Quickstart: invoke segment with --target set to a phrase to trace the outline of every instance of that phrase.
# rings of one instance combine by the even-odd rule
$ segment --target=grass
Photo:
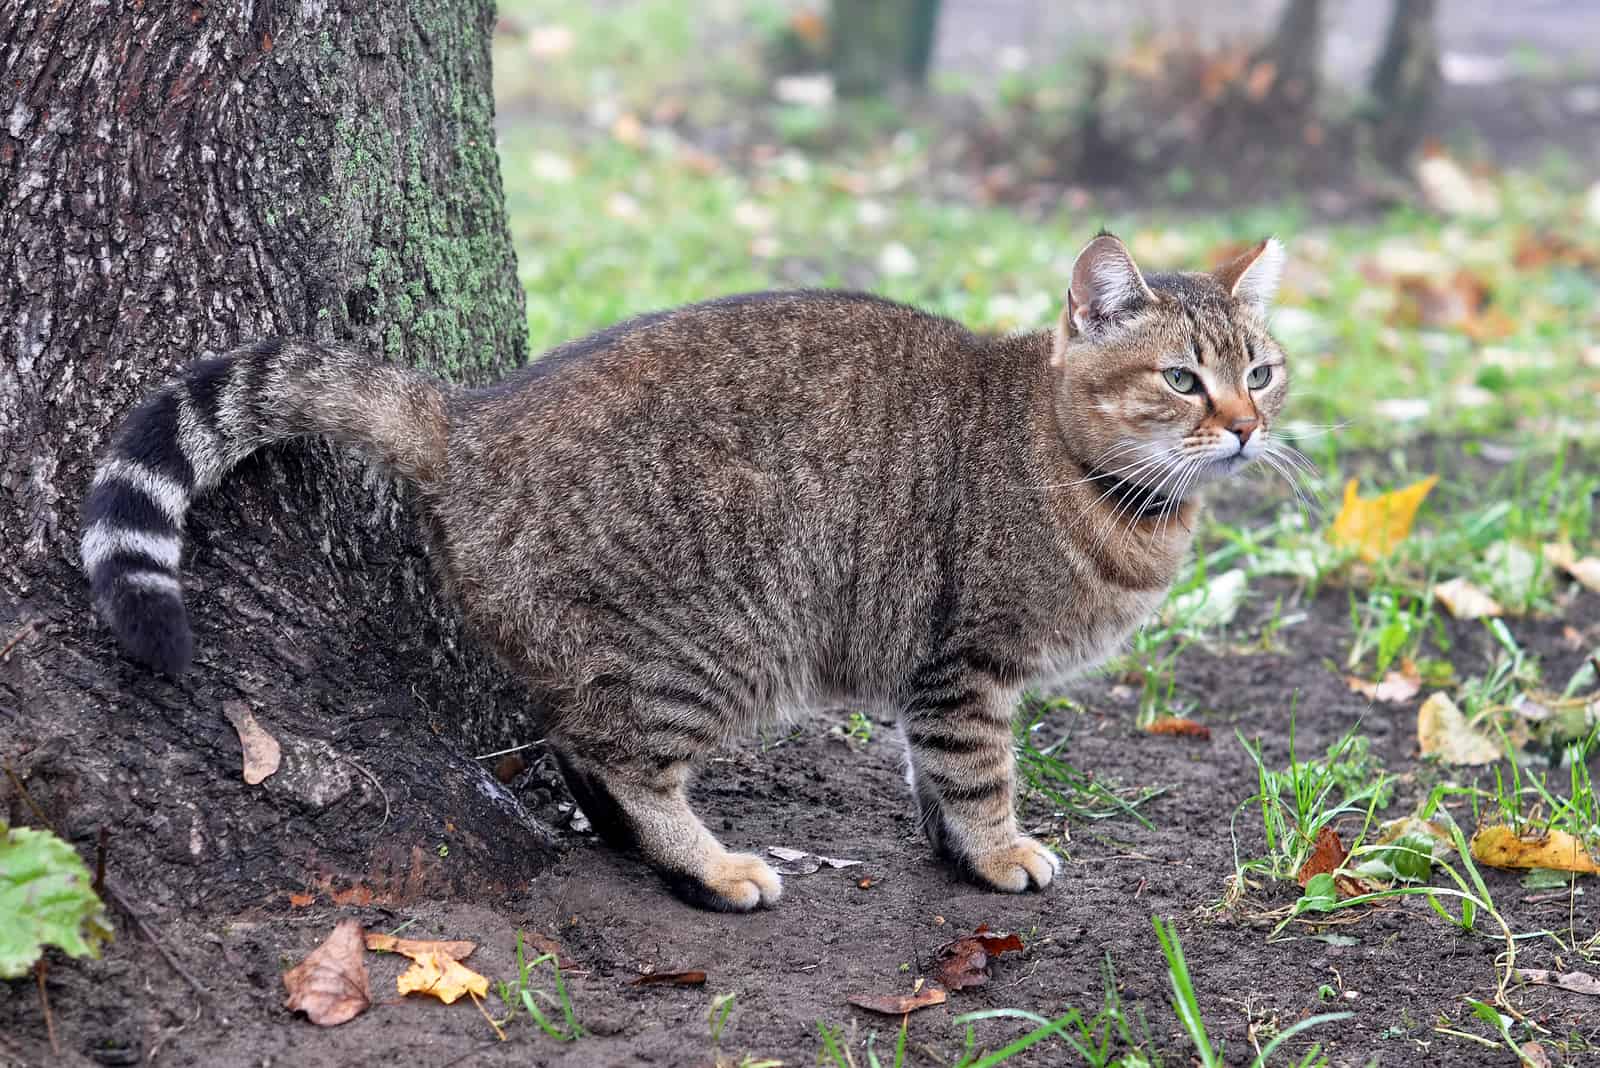
[[[496,983],[496,993],[508,1010],[506,1017],[496,1022],[500,1028],[515,1020],[520,1011],[526,1014],[538,1029],[549,1037],[565,1042],[576,1041],[586,1033],[577,1020],[556,955],[548,953],[529,959],[526,954],[523,936],[519,929],[515,948],[517,967],[517,978],[509,983],[503,981]],[[546,964],[550,966],[555,991],[553,995],[532,986],[533,973]]]

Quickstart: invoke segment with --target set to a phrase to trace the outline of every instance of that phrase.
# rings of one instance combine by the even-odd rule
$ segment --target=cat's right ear
[[[1153,296],[1138,267],[1123,242],[1110,233],[1102,232],[1081,251],[1075,261],[1065,304],[1058,326],[1054,362],[1059,363],[1064,357],[1064,346],[1068,339],[1087,334],[1124,316]]]

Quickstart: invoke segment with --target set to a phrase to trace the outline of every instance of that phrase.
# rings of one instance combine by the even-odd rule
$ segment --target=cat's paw
[[[688,903],[715,911],[746,912],[775,905],[782,894],[782,880],[769,865],[753,854],[723,853],[708,861],[704,868],[696,874],[669,873],[668,878],[674,891]]]
[[[967,857],[966,865],[978,880],[997,890],[1019,894],[1031,887],[1041,889],[1049,885],[1060,869],[1060,861],[1054,852],[1030,837],[1018,836],[1009,845]]]

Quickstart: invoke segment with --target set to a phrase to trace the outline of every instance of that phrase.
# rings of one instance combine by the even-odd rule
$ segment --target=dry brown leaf
[[[1473,858],[1492,867],[1523,869],[1538,868],[1594,874],[1600,874],[1600,866],[1579,839],[1566,832],[1552,829],[1537,837],[1519,837],[1511,827],[1497,824],[1479,829],[1472,837],[1470,845]]]
[[[1547,1053],[1539,1042],[1531,1040],[1519,1046],[1520,1056],[1527,1068],[1552,1068],[1552,1063]]]
[[[1014,933],[992,933],[984,926],[980,926],[974,934],[949,942],[938,951],[937,980],[948,990],[954,991],[985,984],[989,981],[988,960],[1008,951],[1022,951],[1024,946],[1019,936]]]
[[[1569,575],[1591,591],[1600,592],[1600,559],[1592,556],[1577,557],[1575,549],[1568,543],[1550,543],[1543,546],[1543,555],[1548,563]]]
[[[1495,599],[1463,578],[1458,577],[1434,586],[1433,592],[1435,599],[1441,603],[1453,618],[1466,620],[1503,615],[1503,608]]]
[[[1182,717],[1169,716],[1160,718],[1146,725],[1143,729],[1148,733],[1155,734],[1208,739],[1212,736],[1209,727],[1193,720]]]
[[[487,995],[488,981],[485,977],[467,968],[454,958],[442,952],[422,952],[413,958],[413,964],[397,978],[397,989],[402,996],[411,993],[420,993],[435,997],[448,1004],[469,993],[481,998]]]
[[[304,1011],[311,1022],[322,1026],[332,1026],[346,1022],[365,1010],[371,1003],[369,980],[364,958],[361,926],[355,919],[345,919],[340,922],[329,936],[298,965],[283,974],[283,981],[288,994],[284,1006],[291,1011]]]
[[[900,995],[852,995],[847,998],[848,1003],[870,1011],[888,1015],[900,1015],[947,1002],[947,992],[937,985],[925,984],[916,993]]]
[[[1348,853],[1335,829],[1326,825],[1319,833],[1310,855],[1297,874],[1297,882],[1304,888],[1315,875],[1334,873],[1346,860]]]
[[[1437,476],[1431,476],[1407,487],[1370,498],[1360,498],[1354,478],[1346,483],[1342,506],[1328,533],[1329,538],[1335,545],[1354,549],[1363,560],[1374,562],[1392,552],[1409,534],[1420,505],[1437,481]]]
[[[1517,978],[1530,983],[1555,986],[1572,992],[1600,997],[1600,979],[1591,974],[1580,972],[1561,973],[1540,969],[1517,969],[1516,974]]]
[[[407,939],[380,932],[367,932],[364,937],[366,948],[373,951],[392,952],[417,960],[425,953],[440,953],[456,960],[464,960],[475,950],[475,943],[468,941],[435,941]]]
[[[224,703],[223,712],[238,734],[243,752],[243,779],[247,784],[256,785],[279,769],[281,752],[278,741],[258,724],[244,701],[233,700]]]
[[[1408,660],[1403,662],[1400,670],[1388,672],[1381,682],[1374,682],[1354,676],[1347,676],[1346,681],[1351,690],[1373,701],[1385,703],[1403,703],[1411,700],[1420,692],[1421,684],[1420,675],[1414,663]]]
[[[637,986],[658,985],[689,986],[703,986],[707,980],[707,973],[699,970],[690,970],[686,971],[653,973],[642,975],[633,980],[631,985]]]
[[[1444,692],[1435,692],[1419,708],[1417,724],[1419,750],[1422,756],[1436,755],[1445,763],[1455,765],[1481,765],[1493,763],[1503,755],[1501,748],[1496,742],[1469,725],[1458,707]]]
[[[538,955],[548,955],[554,957],[557,967],[564,971],[575,968],[575,962],[567,956],[561,946],[551,938],[539,932],[523,932],[525,945],[537,951]]]

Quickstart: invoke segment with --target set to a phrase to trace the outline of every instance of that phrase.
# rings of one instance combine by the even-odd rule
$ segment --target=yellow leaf
[[[1431,476],[1407,487],[1370,498],[1358,496],[1356,480],[1351,480],[1346,484],[1343,504],[1329,532],[1329,538],[1337,546],[1354,549],[1363,560],[1374,562],[1392,552],[1409,534],[1420,505],[1437,481],[1437,476]]]
[[[398,953],[417,961],[424,953],[437,952],[457,960],[464,960],[475,950],[475,943],[468,941],[430,941],[401,938],[391,934],[376,932],[368,932],[364,935],[366,948],[374,951]]]
[[[1436,692],[1425,701],[1418,712],[1417,727],[1419,750],[1423,756],[1436,755],[1445,763],[1455,765],[1483,765],[1493,763],[1504,754],[1497,743],[1469,725],[1461,711],[1444,692]]]
[[[447,954],[435,951],[418,954],[410,968],[396,979],[400,995],[416,992],[431,995],[448,1004],[469,992],[481,998],[487,995],[488,982],[485,977],[469,969]]]
[[[1481,828],[1473,835],[1470,845],[1473,857],[1483,863],[1500,868],[1542,868],[1585,873],[1600,874],[1600,866],[1578,838],[1566,832],[1552,829],[1537,837],[1521,838],[1507,825],[1495,825]]]
[[[1492,597],[1461,577],[1434,586],[1433,595],[1455,619],[1465,620],[1503,615],[1503,607]]]

